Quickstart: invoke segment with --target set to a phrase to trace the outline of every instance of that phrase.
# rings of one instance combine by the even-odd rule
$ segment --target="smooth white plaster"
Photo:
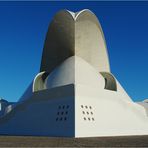
[[[67,44],[71,43],[74,44],[75,49],[71,50],[67,53],[66,49],[62,55],[65,59],[58,64],[59,60],[54,66],[54,69],[50,63],[50,56],[48,54],[50,49],[45,48],[42,60],[41,69],[49,67],[51,71],[41,71],[34,79],[26,91],[15,105],[6,106],[5,111],[0,118],[0,134],[11,135],[20,135],[43,136],[53,136],[76,137],[88,137],[111,136],[143,135],[148,135],[148,105],[147,101],[143,102],[134,103],[115,77],[110,71],[108,55],[103,33],[100,25],[95,15],[91,11],[86,9],[77,13],[73,13],[65,10],[58,12],[52,22],[53,27],[61,27],[54,23],[55,20],[60,22],[59,25],[63,24],[64,19],[59,18],[59,16],[65,16],[67,22],[72,23],[72,27],[74,27],[73,38],[74,36],[74,42],[70,42],[67,38]],[[53,47],[53,51],[56,50],[54,54],[58,54],[58,56],[54,55],[56,60],[53,63],[58,60],[60,49]],[[116,86],[118,87],[111,90],[106,88],[107,81],[110,81],[109,87]],[[103,77],[102,73],[106,73],[115,79],[110,80],[105,78],[106,74]],[[72,55],[65,58],[65,54],[72,52]],[[52,39],[49,26],[49,35],[51,37],[46,39]],[[69,17],[74,17],[73,21],[68,20]],[[56,36],[62,41],[63,36]],[[48,42],[46,42],[46,48],[47,46]]]

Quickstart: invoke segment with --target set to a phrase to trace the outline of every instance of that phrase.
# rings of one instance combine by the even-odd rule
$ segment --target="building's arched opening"
[[[115,78],[113,77],[111,73],[105,72],[100,72],[103,77],[104,77],[105,81],[105,85],[104,89],[115,91],[117,91],[117,86]]]
[[[46,89],[44,83],[45,80],[48,75],[49,74],[45,72],[41,72],[38,74],[37,75],[34,80],[33,85],[33,92],[39,91],[45,89]]]

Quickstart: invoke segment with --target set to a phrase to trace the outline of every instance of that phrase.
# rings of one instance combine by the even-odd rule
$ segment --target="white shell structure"
[[[89,63],[99,72],[99,71],[103,71],[110,72],[110,68],[107,50],[106,47],[104,36],[100,25],[97,18],[96,17],[90,10],[84,10],[74,14],[68,11],[64,10],[56,14],[54,18],[49,27],[46,38],[44,46],[42,59],[40,71],[46,71],[50,72],[57,66],[62,62],[68,58],[68,57],[75,56],[75,55],[80,57]]]
[[[31,136],[82,137],[119,136],[136,135],[148,135],[148,101],[140,102],[137,103],[132,101],[113,74],[111,74],[109,60],[104,36],[99,22],[95,15],[89,10],[86,9],[76,13],[65,10],[58,12],[54,17],[49,26],[44,46],[40,70],[26,91],[19,100],[18,102],[12,105],[7,105],[6,100],[1,106],[2,110],[0,116],[0,135],[31,135]]]

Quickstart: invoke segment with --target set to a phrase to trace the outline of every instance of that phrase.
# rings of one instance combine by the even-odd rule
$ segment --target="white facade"
[[[116,136],[135,135],[148,135],[148,106],[147,101],[135,103],[128,95],[117,80],[111,73],[110,68],[107,50],[103,33],[100,25],[95,15],[89,10],[84,10],[77,13],[73,13],[69,11],[63,10],[56,14],[48,29],[43,52],[40,71],[34,79],[24,94],[17,103],[5,108],[5,112],[0,116],[0,135],[21,135],[44,136],[82,137]]]

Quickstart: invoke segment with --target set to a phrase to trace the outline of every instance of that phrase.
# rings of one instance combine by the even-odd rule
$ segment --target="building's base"
[[[0,147],[40,147],[83,147],[87,146],[88,147],[113,147],[118,146],[118,147],[122,146],[127,147],[147,147],[148,145],[148,136],[131,136],[113,137],[104,137],[86,138],[62,138],[44,137],[38,137],[20,136],[0,136]]]

